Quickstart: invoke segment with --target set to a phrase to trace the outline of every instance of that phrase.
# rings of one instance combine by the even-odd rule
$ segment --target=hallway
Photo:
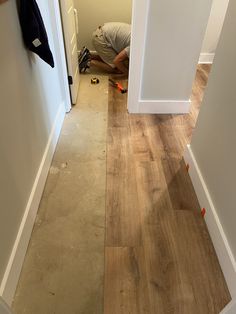
[[[229,302],[230,297],[209,236],[204,221],[201,216],[198,202],[182,158],[184,150],[191,137],[196,121],[210,66],[203,65],[198,68],[197,77],[193,88],[191,113],[187,115],[128,115],[126,108],[126,96],[120,94],[110,86],[107,90],[107,76],[102,77],[99,85],[91,85],[89,74],[82,77],[81,86],[78,103],[66,118],[45,189],[16,294],[13,308],[17,314],[66,314],[122,314],[162,313],[195,314],[217,314]]]

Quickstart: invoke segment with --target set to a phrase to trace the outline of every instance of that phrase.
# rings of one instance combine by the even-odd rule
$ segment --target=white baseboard
[[[212,64],[214,59],[215,55],[214,53],[201,53],[199,60],[199,64]]]
[[[138,113],[155,114],[184,114],[189,112],[191,104],[191,100],[185,101],[178,101],[170,100],[172,101],[146,100],[140,100],[139,103],[139,108]],[[129,112],[132,113],[134,112]]]
[[[223,310],[223,311],[220,312],[220,314],[235,314],[236,312],[236,301],[235,299],[231,301]]]
[[[236,262],[233,254],[230,247],[225,233],[220,221],[208,190],[193,153],[189,144],[184,156],[185,161],[189,166],[189,173],[196,193],[201,207],[206,209],[206,213],[205,218],[208,229],[217,255],[224,275],[232,298],[236,296]]]
[[[52,128],[50,136],[38,170],[27,205],[18,232],[6,269],[4,275],[3,279],[0,285],[0,296],[10,305],[11,305],[15,292],[26,253],[31,234],[34,224],[37,212],[49,170],[55,149],[60,133],[64,118],[65,114],[65,105],[66,104],[62,103],[57,113],[54,124]]]

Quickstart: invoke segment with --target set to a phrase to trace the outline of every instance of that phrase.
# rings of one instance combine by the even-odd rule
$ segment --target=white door
[[[70,89],[72,101],[73,104],[76,104],[77,97],[78,93],[79,83],[79,74],[78,57],[77,34],[78,29],[76,23],[76,11],[74,8],[74,4],[73,0],[60,0],[61,4],[61,12],[62,18],[65,44],[67,59],[68,76],[68,80],[70,85]]]

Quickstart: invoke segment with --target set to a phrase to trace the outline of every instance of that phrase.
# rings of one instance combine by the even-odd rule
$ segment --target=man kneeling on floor
[[[120,73],[128,75],[128,68],[130,51],[131,29],[131,25],[123,23],[114,22],[110,23],[106,23],[102,26],[99,26],[93,34],[93,44],[99,56],[95,56],[91,61],[91,65],[96,66],[102,69],[111,73]]]

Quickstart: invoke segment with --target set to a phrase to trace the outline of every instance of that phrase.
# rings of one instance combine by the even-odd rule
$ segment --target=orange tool
[[[116,87],[122,94],[127,93],[127,89],[124,89],[122,85],[118,82],[113,81],[115,80],[109,79],[109,81],[113,87]]]

